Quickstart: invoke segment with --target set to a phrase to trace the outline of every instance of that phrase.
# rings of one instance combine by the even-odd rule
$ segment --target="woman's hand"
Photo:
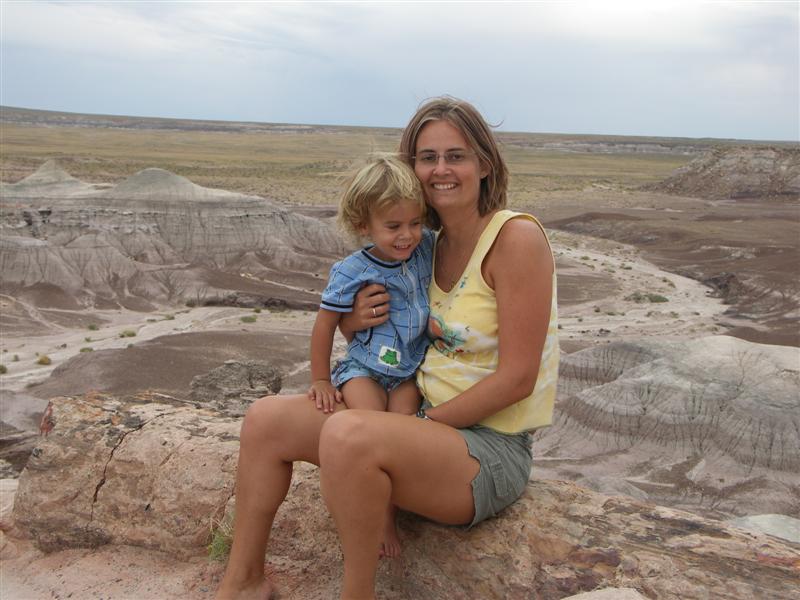
[[[344,337],[350,342],[355,332],[371,328],[386,322],[389,316],[389,295],[381,284],[370,284],[362,288],[356,295],[352,312],[342,314],[339,323],[339,328]]]
[[[325,413],[333,413],[335,408],[335,403],[341,403],[343,399],[342,393],[334,387],[330,381],[326,380],[317,380],[312,383],[308,393],[308,397],[315,402],[317,409],[321,410]]]

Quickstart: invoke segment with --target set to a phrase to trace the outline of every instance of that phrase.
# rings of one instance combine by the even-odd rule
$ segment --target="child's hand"
[[[317,380],[312,383],[307,394],[311,400],[315,401],[316,407],[326,413],[331,413],[334,411],[335,403],[341,403],[343,399],[342,393],[333,386],[329,380]]]

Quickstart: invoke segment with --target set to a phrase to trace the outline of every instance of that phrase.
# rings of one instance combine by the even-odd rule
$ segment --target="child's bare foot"
[[[269,580],[265,579],[248,584],[240,585],[233,583],[227,583],[224,578],[216,593],[215,600],[269,600],[275,597],[275,591],[273,586]]]
[[[387,523],[384,534],[384,539],[379,554],[380,558],[395,558],[399,556],[401,552],[401,546],[394,520],[393,519]]]

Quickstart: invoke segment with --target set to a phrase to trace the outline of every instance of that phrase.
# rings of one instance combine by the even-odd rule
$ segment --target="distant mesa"
[[[756,147],[741,147],[721,147],[710,150],[676,171],[665,180],[646,189],[680,195],[716,199],[781,198],[800,199],[800,148]]]

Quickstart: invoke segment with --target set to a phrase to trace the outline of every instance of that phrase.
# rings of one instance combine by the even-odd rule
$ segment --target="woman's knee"
[[[267,396],[255,400],[250,406],[246,412],[242,423],[241,434],[241,440],[244,441],[248,438],[255,437],[261,439],[268,439],[271,433],[279,430],[281,415],[280,407],[281,401],[280,396]]]
[[[322,428],[319,446],[321,467],[340,462],[351,465],[356,461],[376,459],[376,451],[381,443],[376,439],[380,434],[375,423],[370,423],[368,418],[370,411],[349,410],[339,412],[329,417]]]

